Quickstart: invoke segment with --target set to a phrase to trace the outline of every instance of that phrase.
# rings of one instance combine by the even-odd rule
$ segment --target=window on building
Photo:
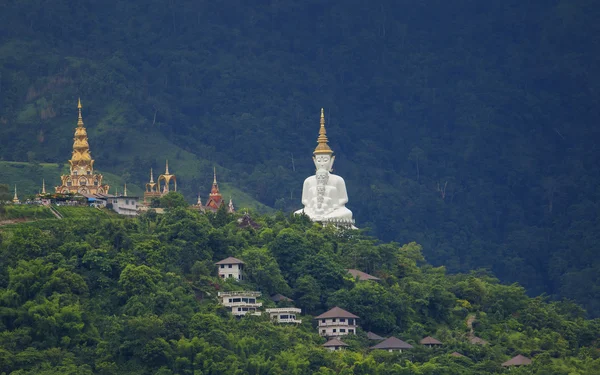
[[[347,320],[344,318],[340,318],[340,322],[344,322]]]
[[[129,205],[129,200],[126,200],[125,203],[127,205]]]
[[[256,299],[254,298],[250,298],[249,297],[248,302],[252,304],[256,303]]]
[[[242,308],[238,308],[238,311],[242,311]]]
[[[220,275],[221,278],[225,278],[225,275],[223,274]]]
[[[345,333],[346,331],[346,329],[341,328],[340,331],[340,333]]]
[[[323,324],[327,323],[326,322],[325,318],[324,320],[323,318],[321,322],[323,323],[321,324]]]
[[[323,334],[326,334],[326,330],[322,329],[324,330],[321,330],[322,335]]]
[[[287,319],[290,317],[287,315],[280,315],[280,319]]]
[[[229,268],[233,268],[232,267],[231,263],[229,266],[228,264]]]
[[[220,264],[220,268],[223,269],[225,268],[225,265],[222,264],[221,266]]]
[[[238,274],[238,279],[241,279],[241,275]]]
[[[338,331],[335,329],[333,329],[332,332],[335,333]]]
[[[337,321],[337,318],[333,318],[332,321],[335,322]]]
[[[240,298],[234,298],[230,299],[230,302],[234,303],[238,303],[242,301],[241,300]]]
[[[354,329],[348,329],[348,333],[352,333],[353,334],[354,333]]]
[[[231,274],[229,274],[228,277],[231,278],[234,276]]]
[[[355,323],[354,319],[348,319],[348,324],[350,325],[354,325]]]

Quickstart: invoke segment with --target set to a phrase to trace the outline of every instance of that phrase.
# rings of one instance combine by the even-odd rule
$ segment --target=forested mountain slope
[[[141,185],[150,167],[161,168],[167,156],[183,178],[180,185],[190,201],[199,190],[208,188],[213,163],[225,168],[223,178],[267,205],[286,210],[299,209],[301,181],[314,170],[309,157],[317,135],[319,107],[325,107],[331,145],[338,156],[335,170],[347,180],[352,209],[360,227],[370,227],[382,240],[418,241],[433,264],[444,264],[453,272],[486,266],[507,282],[518,280],[532,292],[575,298],[593,313],[600,307],[599,220],[598,110],[599,10],[594,1],[417,1],[242,1],[208,2],[191,0],[102,2],[56,0],[51,4],[34,0],[0,3],[0,159],[64,163],[70,152],[76,97],[82,96],[92,152],[99,167]]]
[[[172,208],[164,216],[150,212],[137,219],[70,219],[36,222],[4,228],[0,234],[0,373],[17,375],[90,374],[367,374],[371,375],[398,374],[504,374],[501,364],[518,353],[533,359],[532,366],[511,371],[516,374],[600,374],[598,343],[600,320],[584,320],[584,312],[574,304],[527,297],[522,286],[501,284],[485,272],[447,276],[444,267],[433,267],[424,262],[419,244],[381,243],[357,232],[345,233],[316,225],[302,217],[252,217],[258,229],[242,225],[224,210],[206,216],[184,208]],[[267,316],[235,318],[217,302],[217,291],[254,290],[262,291],[264,307],[275,307],[269,296],[278,292],[293,298],[295,305],[304,309],[300,326],[275,325]],[[359,335],[341,338],[350,346],[343,352],[325,351],[312,318],[335,305],[359,315]],[[364,333],[370,330],[385,336],[394,335],[416,346],[402,353],[368,350],[373,344]],[[215,262],[230,256],[244,259],[247,280],[239,282],[217,278]],[[380,282],[360,282],[351,278],[344,268],[357,268],[382,278]],[[417,343],[428,334],[445,343],[440,349],[425,348]],[[469,343],[469,321],[475,334],[490,343],[484,346]],[[454,350],[466,356],[458,358],[450,355]]]

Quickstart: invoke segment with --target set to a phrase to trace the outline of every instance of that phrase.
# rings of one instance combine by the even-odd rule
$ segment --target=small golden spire
[[[154,183],[153,174],[153,170],[151,167],[150,176],[150,183]]]
[[[17,194],[17,186],[15,185],[14,193],[13,202],[15,203],[19,202],[19,200]]]
[[[78,117],[78,121],[77,125],[81,127],[84,125],[82,118],[82,110],[81,112],[82,107],[81,102],[79,97],[78,99],[78,113],[79,111]]]
[[[328,139],[326,135],[325,123],[324,110],[325,109],[321,108],[320,122],[320,126],[319,135],[317,140],[318,144],[314,151],[314,154],[327,154],[331,155],[333,152],[328,144]]]
[[[166,161],[166,168],[165,175],[169,175],[168,158]]]
[[[213,184],[217,184],[216,173],[216,167],[213,167],[213,176],[214,176],[213,180]]]
[[[42,191],[41,193],[43,194],[46,194],[45,184],[45,180],[43,178]]]
[[[124,195],[126,198],[127,194],[127,186],[125,182],[124,187]]]

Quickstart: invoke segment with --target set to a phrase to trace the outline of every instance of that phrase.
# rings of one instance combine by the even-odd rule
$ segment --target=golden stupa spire
[[[127,197],[127,186],[125,182],[124,187],[124,196]]]
[[[153,174],[153,170],[151,167],[150,176],[150,183],[154,183]]]
[[[45,184],[45,180],[43,179],[42,187],[42,191],[41,194],[46,194]]]
[[[169,175],[168,158],[166,161],[166,166],[165,175]]]
[[[19,202],[19,200],[17,194],[17,186],[15,185],[14,193],[13,202],[15,203]]]
[[[216,173],[216,167],[213,167],[213,184],[217,184]]]
[[[82,112],[82,107],[80,98],[78,98],[78,121],[77,125],[80,127],[83,127]]]
[[[324,110],[325,109],[321,108],[320,122],[320,126],[319,135],[317,141],[318,144],[314,151],[314,154],[327,154],[331,155],[333,152],[328,144],[328,139],[326,135],[325,123]]]

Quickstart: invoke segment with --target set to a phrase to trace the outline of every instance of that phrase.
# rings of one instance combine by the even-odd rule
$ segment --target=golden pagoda
[[[70,167],[70,174],[61,176],[61,185],[54,187],[57,193],[65,194],[70,193],[87,194],[107,194],[109,189],[109,185],[102,185],[103,176],[100,174],[95,174],[93,169],[94,161],[91,157],[89,147],[87,133],[83,123],[81,110],[82,108],[80,99],[78,101],[78,113],[79,111],[77,126],[75,131],[72,156],[69,161]]]
[[[173,184],[173,188],[176,193],[177,189],[177,182],[176,177],[174,174],[170,174],[169,171],[168,160],[166,160],[166,168],[165,173],[159,176],[158,181],[158,191],[163,195],[169,193],[170,189],[170,185],[172,181]]]
[[[219,207],[225,204],[225,203],[219,189],[216,176],[216,167],[213,170],[213,182],[210,194],[205,206],[205,208],[215,212],[219,209]]]

